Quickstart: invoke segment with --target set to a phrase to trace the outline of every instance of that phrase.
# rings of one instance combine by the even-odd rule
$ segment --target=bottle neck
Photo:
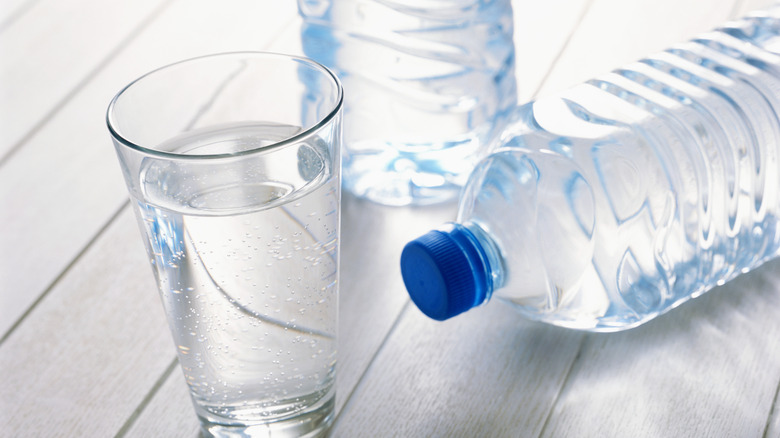
[[[472,221],[466,221],[464,224],[452,223],[447,225],[462,232],[463,237],[468,239],[475,249],[482,263],[484,269],[485,285],[485,297],[483,303],[488,302],[492,296],[493,292],[503,286],[505,277],[504,265],[503,258],[497,244],[491,236],[479,223]]]

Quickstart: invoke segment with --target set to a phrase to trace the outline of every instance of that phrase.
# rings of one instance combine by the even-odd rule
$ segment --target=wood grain
[[[751,0],[747,2],[687,0],[636,0],[628,2],[621,0],[595,0],[585,16],[540,91],[541,96],[569,87],[666,48],[674,44],[686,41],[700,33],[708,31],[730,19],[769,3],[768,1]]]
[[[148,260],[144,254],[132,214],[127,210],[110,226],[96,243],[31,314],[28,320],[5,341],[0,349],[0,387],[4,388],[0,401],[0,422],[6,431],[23,431],[25,436],[56,436],[69,437],[83,433],[94,436],[110,436],[116,433],[175,355],[156,290]]]
[[[408,306],[398,325],[365,376],[334,428],[334,436],[343,437],[379,436],[398,437],[471,437],[480,436],[501,437],[538,436],[565,380],[570,366],[577,354],[583,334],[519,320],[515,310],[499,303],[493,303],[485,307],[473,310],[443,323],[430,320],[412,306]]]
[[[263,50],[301,54],[295,1],[247,0],[144,0],[120,3],[91,0],[10,0],[0,8],[0,270],[0,422],[3,436],[146,436],[196,437],[198,428],[137,228],[126,205],[126,192],[104,123],[105,106],[118,89],[145,71],[188,57],[220,51]],[[443,323],[431,321],[410,304],[400,278],[398,258],[404,242],[455,216],[455,204],[429,208],[387,208],[345,196],[343,206],[340,340],[335,437],[526,437],[719,436],[780,438],[780,351],[775,346],[780,330],[776,309],[780,304],[780,260],[768,264],[638,329],[611,335],[584,334],[521,320],[512,308],[497,301]],[[772,3],[765,0],[555,0],[547,2],[514,0],[518,87],[521,101],[558,90],[705,31],[727,19]]]
[[[536,94],[560,55],[579,26],[593,0],[554,0],[542,1],[520,0],[513,2],[513,10],[515,29],[516,72],[519,102],[522,103],[532,99]]]
[[[145,438],[157,436],[164,437],[172,437],[194,438],[198,436],[200,429],[200,425],[194,413],[193,406],[190,399],[188,387],[176,363],[176,368],[168,377],[158,391],[155,391],[149,403],[139,407],[141,410],[137,419],[132,419],[127,425],[129,430],[123,436],[129,438]]]
[[[32,8],[38,0],[6,0],[0,8],[0,33],[2,33],[5,29],[9,27],[23,15]]]
[[[142,0],[130,2],[109,2],[97,0],[39,0],[4,29],[0,38],[0,122],[0,159],[16,146],[30,131],[69,98],[101,65],[148,16],[153,15],[164,0]]]
[[[544,435],[549,437],[579,434],[586,436],[621,437],[627,429],[639,437],[678,436],[720,436],[759,437],[764,434],[780,380],[780,351],[776,347],[780,332],[780,320],[777,316],[780,294],[776,287],[780,278],[780,261],[774,261],[637,329],[612,335],[588,335],[580,359],[575,365],[569,383],[561,394]],[[617,411],[620,415],[603,415]]]
[[[0,248],[18,249],[0,252],[0,283],[6,292],[0,295],[0,333],[5,333],[79,254],[127,198],[126,190],[104,121],[106,108],[113,95],[129,82],[147,71],[175,61],[208,53],[237,50],[258,50],[266,47],[257,29],[268,27],[268,45],[286,28],[296,13],[294,7],[278,8],[274,16],[267,14],[268,5],[250,1],[232,0],[226,2],[192,1],[173,4],[66,104],[62,109],[26,142],[25,146],[0,168],[0,230]]]

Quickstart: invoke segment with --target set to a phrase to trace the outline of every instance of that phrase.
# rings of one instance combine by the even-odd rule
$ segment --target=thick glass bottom
[[[334,419],[335,398],[332,393],[309,408],[294,415],[267,421],[261,421],[249,423],[239,423],[234,421],[223,423],[218,422],[212,417],[208,419],[200,415],[201,427],[201,438],[291,438],[295,437],[310,438],[325,437]]]

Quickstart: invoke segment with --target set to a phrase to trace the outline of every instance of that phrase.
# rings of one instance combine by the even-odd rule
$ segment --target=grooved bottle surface
[[[464,191],[457,223],[474,233],[483,249],[497,261],[485,264],[495,286],[492,294],[516,305],[525,316],[558,325],[597,331],[612,331],[636,326],[778,255],[778,245],[780,113],[780,9],[774,9],[735,22],[566,91],[516,108],[490,156],[477,165]]]
[[[473,166],[493,136],[496,118],[516,104],[512,9],[510,0],[417,1],[413,0],[299,0],[299,9],[304,21],[301,36],[304,54],[336,71],[345,88],[344,160],[343,187],[357,195],[388,205],[429,204],[455,199]]]

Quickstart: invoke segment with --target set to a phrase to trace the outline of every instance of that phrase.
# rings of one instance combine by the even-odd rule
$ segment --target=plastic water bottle
[[[551,97],[517,107],[492,153],[477,165],[462,194],[457,221],[408,243],[402,254],[402,274],[412,300],[428,317],[443,320],[498,297],[515,305],[526,317],[565,327],[597,331],[614,331],[636,326],[778,255],[779,244],[778,221],[780,174],[780,10],[776,8],[746,18]]]
[[[517,104],[514,68],[513,23],[511,0],[436,0],[421,2],[417,0],[297,0],[303,21],[301,36],[304,54],[331,68],[340,77],[345,90],[343,183],[345,189],[358,196],[389,205],[428,204],[456,199],[469,174],[493,137],[497,117]]]

